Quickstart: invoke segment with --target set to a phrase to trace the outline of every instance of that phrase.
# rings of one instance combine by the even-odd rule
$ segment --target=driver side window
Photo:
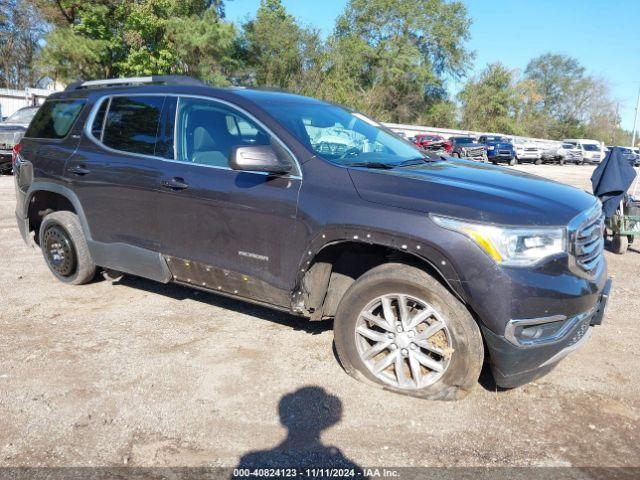
[[[271,136],[251,120],[240,113],[225,105],[212,101],[184,97],[180,97],[178,105],[177,122],[177,160],[184,162],[223,168],[229,168],[229,157],[232,149],[237,146],[272,145],[272,140]]]

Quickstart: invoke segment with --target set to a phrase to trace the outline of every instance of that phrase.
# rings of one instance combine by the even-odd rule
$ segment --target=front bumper
[[[498,335],[484,326],[482,328],[485,340],[489,351],[491,368],[497,385],[506,388],[513,388],[532,381],[544,375],[553,369],[559,361],[584,344],[591,334],[594,326],[601,324],[603,319],[611,286],[611,279],[607,279],[595,305],[586,312],[564,320],[568,328],[564,329],[561,336],[546,343],[523,345],[518,345],[510,334]]]

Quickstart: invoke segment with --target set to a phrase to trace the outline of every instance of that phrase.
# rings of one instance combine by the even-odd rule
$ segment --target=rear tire
[[[39,229],[39,243],[47,265],[55,277],[62,282],[74,285],[86,284],[95,277],[96,268],[88,248],[86,240],[79,220],[76,214],[68,211],[56,211],[45,216]]]
[[[462,398],[477,384],[484,358],[483,343],[478,326],[464,305],[441,284],[423,270],[400,263],[388,263],[370,270],[350,286],[339,304],[334,325],[335,347],[342,366],[352,377],[398,393],[434,400],[454,400]],[[412,322],[418,321],[421,312],[424,319],[412,328]]]
[[[623,254],[627,252],[629,241],[627,235],[622,235],[615,233],[617,234],[613,234],[612,241],[612,249],[614,253],[619,254]]]

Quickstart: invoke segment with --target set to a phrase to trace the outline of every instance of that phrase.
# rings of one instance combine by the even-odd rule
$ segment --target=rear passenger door
[[[277,304],[289,303],[290,280],[285,274],[291,271],[298,259],[289,254],[289,243],[293,239],[296,226],[297,201],[301,180],[295,159],[267,129],[249,116],[228,104],[209,99],[180,97],[176,117],[176,161],[167,166],[162,198],[159,205],[162,250],[170,259],[170,268],[178,281]],[[229,155],[234,146],[271,145],[294,167],[290,175],[272,176],[257,172],[234,171],[229,166]]]
[[[94,108],[77,154],[67,163],[66,173],[82,203],[93,241],[109,244],[125,244],[155,251],[159,251],[158,209],[161,181],[164,175],[162,170],[165,158],[173,158],[173,138],[167,138],[163,135],[166,117],[175,115],[176,98],[160,95],[116,95],[102,98]]]

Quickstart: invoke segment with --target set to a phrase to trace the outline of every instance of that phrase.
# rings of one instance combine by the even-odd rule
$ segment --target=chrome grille
[[[577,266],[584,271],[590,273],[594,271],[602,259],[604,248],[604,239],[603,235],[604,227],[604,215],[600,205],[587,215],[587,219],[577,228],[574,234],[573,249],[573,253],[575,260]]]

